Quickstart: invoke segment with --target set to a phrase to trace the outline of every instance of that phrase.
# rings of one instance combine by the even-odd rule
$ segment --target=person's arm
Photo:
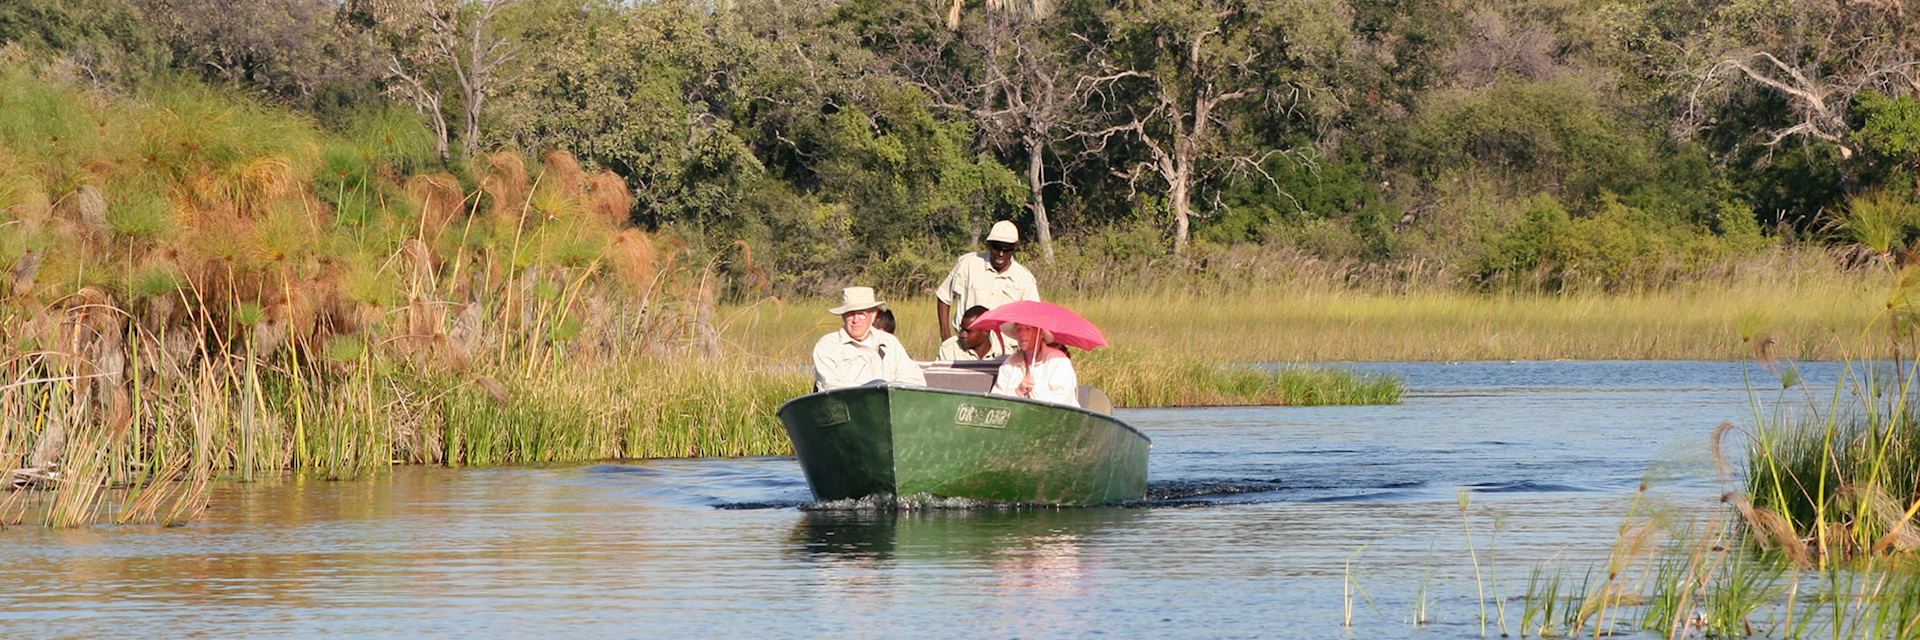
[[[957,293],[964,278],[965,256],[963,255],[935,290],[937,318],[942,341],[953,336],[955,332],[952,306],[956,299]]]
[[[996,377],[989,393],[993,395],[1011,396],[1018,397],[1018,386],[1023,378],[1022,373],[1018,366],[1009,359],[996,370]]]
[[[1048,362],[1054,368],[1049,377],[1055,393],[1062,403],[1080,407],[1078,400],[1078,388],[1077,375],[1068,357],[1058,357]]]
[[[834,387],[829,385],[829,373],[831,366],[823,356],[824,349],[817,343],[813,353],[813,363],[815,375],[815,391],[824,391]]]
[[[1037,279],[1032,275],[1029,269],[1025,274],[1023,285],[1024,290],[1019,299],[1030,301],[1042,301],[1037,284]]]
[[[954,330],[951,324],[950,316],[951,314],[951,306],[947,301],[941,300],[936,300],[937,316],[941,338],[942,342],[954,336]]]
[[[885,378],[890,382],[922,386],[928,386],[921,365],[912,358],[902,343],[896,337],[889,335],[885,339],[891,345],[883,357],[883,365],[886,369]]]

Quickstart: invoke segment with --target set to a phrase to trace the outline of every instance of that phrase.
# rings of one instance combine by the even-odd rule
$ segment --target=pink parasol
[[[1036,327],[1049,331],[1060,344],[1085,350],[1089,350],[1109,344],[1098,327],[1081,316],[1063,307],[1049,303],[1036,301],[1016,301],[995,308],[976,318],[969,328],[994,330],[1007,323]]]

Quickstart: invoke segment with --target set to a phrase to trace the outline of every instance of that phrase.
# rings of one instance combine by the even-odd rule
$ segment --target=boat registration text
[[[955,425],[998,429],[1006,427],[1012,412],[1011,408],[997,407],[984,407],[961,403],[956,408],[954,419]]]

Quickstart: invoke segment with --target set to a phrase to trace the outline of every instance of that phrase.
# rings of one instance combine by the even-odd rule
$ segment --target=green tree
[[[1183,255],[1189,238],[1196,191],[1227,172],[1257,171],[1265,159],[1278,152],[1247,147],[1247,137],[1227,135],[1246,110],[1280,110],[1302,125],[1329,119],[1339,109],[1330,92],[1351,37],[1349,8],[1344,2],[1215,0],[1193,0],[1189,2],[1123,2],[1098,14],[1097,32],[1080,34],[1088,44],[1088,57],[1101,67],[1093,81],[1111,99],[1101,104],[1114,124],[1095,133],[1097,152],[1114,136],[1123,136],[1140,145],[1144,155],[1132,174],[1134,181],[1149,173],[1162,183],[1173,219],[1175,252]]]
[[[0,46],[16,46],[35,56],[60,58],[70,63],[95,86],[120,86],[137,83],[150,77],[166,66],[167,56],[151,26],[134,6],[122,0],[9,0],[0,4]]]
[[[1053,227],[1047,204],[1047,189],[1058,181],[1048,177],[1048,155],[1063,163],[1058,147],[1088,126],[1088,112],[1081,106],[1088,96],[1088,69],[1066,46],[1069,39],[1058,36],[1069,23],[1057,17],[1021,16],[1005,11],[973,12],[951,30],[932,23],[915,5],[907,5],[883,34],[898,73],[928,93],[942,110],[969,122],[980,132],[985,144],[1006,154],[1012,165],[1025,167],[1028,209],[1043,256],[1053,259]]]
[[[744,191],[764,170],[735,130],[728,105],[737,63],[763,54],[758,43],[745,35],[730,14],[706,15],[690,4],[670,2],[630,7],[591,7],[550,16],[546,27],[527,25],[539,46],[526,47],[526,78],[512,85],[501,99],[494,121],[498,140],[531,149],[561,148],[622,175],[637,196],[635,216],[647,224],[689,223],[705,230],[732,213]]]
[[[465,156],[473,155],[481,141],[480,127],[487,101],[513,80],[511,64],[520,53],[521,39],[509,29],[514,21],[505,16],[520,0],[363,0],[368,6],[365,11],[378,30],[385,53],[386,72],[392,92],[410,103],[432,123],[436,136],[436,150],[444,161],[451,158],[451,141],[455,138],[451,121],[459,123],[459,136]]]
[[[334,0],[287,0],[275,2],[230,2],[222,0],[134,0],[171,48],[175,65],[216,81],[242,85],[302,106],[317,106],[330,95],[364,99],[374,93],[381,70],[373,51],[371,33],[352,22],[348,7]]]
[[[1862,124],[1856,136],[1868,153],[1884,158],[1909,173],[1907,177],[1914,179],[1912,194],[1920,198],[1920,95],[1893,97],[1878,93],[1870,92],[1859,96],[1859,110],[1863,115]]]

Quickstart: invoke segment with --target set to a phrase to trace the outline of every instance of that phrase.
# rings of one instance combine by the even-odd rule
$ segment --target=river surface
[[[1703,518],[1716,512],[1723,491],[1707,443],[1721,421],[1751,425],[1756,404],[1772,412],[1781,378],[1746,363],[1658,362],[1351,364],[1404,377],[1410,391],[1402,405],[1377,407],[1121,410],[1118,415],[1152,437],[1150,501],[1126,508],[878,511],[814,506],[797,463],[789,458],[675,460],[488,469],[405,468],[353,482],[297,481],[219,485],[205,517],[186,526],[0,530],[0,637],[558,636],[571,638],[758,637],[1478,638],[1482,602],[1488,603],[1488,634],[1498,636],[1499,603],[1516,633],[1528,574],[1535,565],[1568,567],[1574,581],[1603,560],[1634,502]],[[1799,369],[1816,397],[1834,385],[1836,366],[1816,363]],[[1411,623],[1423,602],[1427,622]]]

